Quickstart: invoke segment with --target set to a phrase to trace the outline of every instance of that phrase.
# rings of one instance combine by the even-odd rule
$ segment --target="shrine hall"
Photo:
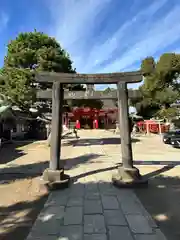
[[[102,108],[100,109],[93,108],[87,107],[74,107],[64,108],[62,123],[64,125],[68,128],[76,127],[78,129],[110,129],[115,128],[116,124],[118,120],[117,94],[116,89],[111,89],[103,91],[99,91],[95,90],[93,83],[86,86],[85,91],[65,91],[65,100],[89,99],[97,99],[101,100],[102,104]],[[40,91],[37,96],[40,100],[47,99],[52,99],[52,90],[46,90],[44,91]],[[138,90],[129,90],[128,94],[130,99],[138,96]],[[88,96],[86,95],[88,92]]]
[[[68,112],[64,113],[63,120],[63,124],[67,126],[68,127],[70,127],[73,122],[77,129],[102,129],[113,128],[113,126],[115,126],[117,119],[118,114],[117,108],[101,109],[94,109],[86,107],[87,108],[75,108],[70,112]]]

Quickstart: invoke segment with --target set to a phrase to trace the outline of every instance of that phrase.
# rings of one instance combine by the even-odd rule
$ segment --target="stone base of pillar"
[[[137,188],[146,187],[148,184],[148,180],[142,177],[140,174],[138,169],[134,167],[130,168],[125,168],[122,166],[121,165],[118,169],[118,172],[112,176],[112,181],[114,185],[120,188]]]
[[[64,170],[55,170],[47,169],[43,172],[42,181],[43,179],[43,183],[48,189],[49,190],[63,189],[69,187],[70,181],[70,176],[66,174],[64,174]]]

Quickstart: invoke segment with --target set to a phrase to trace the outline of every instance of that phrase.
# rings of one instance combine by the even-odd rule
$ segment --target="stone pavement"
[[[64,149],[66,145],[69,148],[66,165],[67,173],[70,174],[74,182],[68,189],[55,191],[51,193],[42,211],[36,221],[26,240],[89,240],[165,240],[165,237],[140,202],[132,189],[116,189],[111,183],[111,177],[114,170],[120,145],[115,141],[114,143],[108,142],[108,139],[114,141],[114,136],[110,136],[108,132],[103,131],[99,131],[91,133],[83,132],[79,133],[81,138],[70,146],[68,142],[64,142]],[[86,137],[88,133],[88,138]]]

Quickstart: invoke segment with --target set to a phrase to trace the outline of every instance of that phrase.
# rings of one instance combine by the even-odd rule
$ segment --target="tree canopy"
[[[35,84],[35,80],[33,72],[34,67],[38,71],[42,71],[72,73],[77,72],[72,66],[72,62],[68,54],[60,45],[55,39],[41,32],[37,32],[36,29],[34,32],[20,33],[14,40],[10,41],[7,47],[7,53],[4,59],[4,65],[0,72],[0,92],[10,97],[12,103],[20,107],[21,109],[26,110],[36,102],[36,89],[39,88],[44,89],[51,88],[51,84],[47,83]],[[83,86],[78,84],[73,84],[65,86],[71,90],[84,90]],[[96,105],[96,101],[92,101],[91,103]],[[82,101],[77,103],[79,104],[83,102]],[[97,105],[99,106],[99,100]],[[87,101],[86,105],[89,103]]]
[[[165,53],[160,56],[160,57],[158,61],[156,63],[153,57],[148,57],[143,60],[141,65],[141,69],[143,74],[145,78],[144,85],[145,88],[150,90],[153,91],[161,90],[167,87],[171,87],[174,89],[179,91],[179,80],[178,82],[180,71],[180,54],[170,53]]]
[[[27,110],[36,100],[36,90],[35,80],[32,69],[36,66],[37,71],[43,71],[66,72],[75,72],[75,69],[72,68],[72,62],[69,57],[67,53],[63,50],[58,42],[54,39],[45,34],[40,32],[34,31],[35,32],[20,33],[15,40],[10,41],[7,47],[7,54],[4,59],[4,65],[1,71],[0,91],[9,96],[13,104],[17,105],[24,110]],[[40,88],[45,88],[48,86],[42,83]]]
[[[46,71],[63,72],[72,72],[76,71],[72,67],[72,62],[69,57],[67,53],[63,50],[58,42],[53,38],[45,34],[40,32],[34,31],[35,32],[20,33],[15,40],[10,41],[8,45],[8,49],[7,54],[4,61],[4,67],[12,67],[28,69],[32,69],[33,65],[35,64],[37,65],[37,69]]]
[[[180,84],[179,80],[180,72],[180,54],[170,53],[163,53],[160,57],[156,63],[153,57],[148,57],[143,60],[141,64],[141,70],[143,74],[144,78],[144,82],[142,86],[140,86],[139,90],[141,93],[141,97],[133,100],[132,105],[136,106],[138,114],[148,118],[154,116],[158,116],[162,117],[171,116],[177,112],[170,108],[170,105],[177,100],[180,96]]]
[[[36,100],[36,90],[35,80],[32,69],[36,66],[37,71],[43,71],[66,72],[75,72],[75,69],[72,68],[72,62],[69,57],[67,53],[63,50],[58,42],[54,39],[45,34],[40,32],[34,31],[35,32],[24,33],[20,33],[15,40],[10,41],[7,47],[7,55],[5,56],[3,68],[1,70],[0,91],[9,96],[13,104],[17,105],[24,110],[27,110]],[[48,87],[47,84],[41,84],[41,88],[45,88]]]

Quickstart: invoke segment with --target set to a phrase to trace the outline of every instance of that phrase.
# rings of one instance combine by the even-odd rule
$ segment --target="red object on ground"
[[[96,118],[93,123],[93,127],[94,129],[98,129],[98,120]]]
[[[76,120],[76,128],[79,129],[80,129],[80,121],[78,120]]]

